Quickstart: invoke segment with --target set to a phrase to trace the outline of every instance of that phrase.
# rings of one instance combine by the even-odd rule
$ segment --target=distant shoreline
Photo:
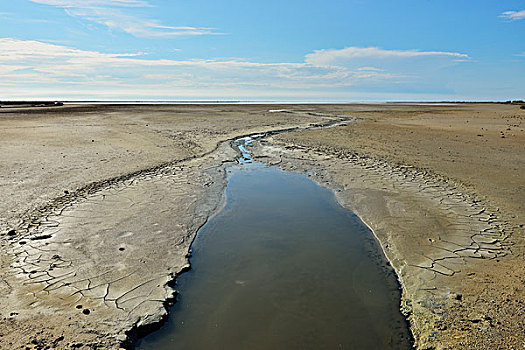
[[[283,101],[261,100],[257,101],[253,100],[163,100],[57,100],[53,101],[47,100],[21,100],[19,101],[0,101],[0,108],[33,107],[52,107],[75,104],[99,104],[103,105],[107,104],[128,105],[150,105],[164,104],[168,105],[189,104],[193,105],[204,104],[210,105],[219,104],[247,104],[251,105],[255,104],[268,105],[291,105],[295,104],[299,105],[304,104],[312,105],[331,104],[402,104],[425,105],[441,105],[464,104],[512,104],[525,105],[525,100],[489,101],[418,101]]]

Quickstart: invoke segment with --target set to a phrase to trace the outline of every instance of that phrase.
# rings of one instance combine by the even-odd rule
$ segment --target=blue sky
[[[471,100],[525,99],[525,1],[419,0],[415,1],[315,0],[217,1],[201,0],[0,0],[0,99],[115,100],[229,100],[308,101]]]

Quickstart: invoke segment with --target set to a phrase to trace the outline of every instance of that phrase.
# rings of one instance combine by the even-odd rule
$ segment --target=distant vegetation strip
[[[63,102],[53,101],[0,101],[0,107],[28,107],[26,106],[35,107],[46,107],[59,106],[63,106]]]

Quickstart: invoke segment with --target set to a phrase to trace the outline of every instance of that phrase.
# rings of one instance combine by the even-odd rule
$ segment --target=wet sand
[[[174,297],[169,284],[185,267],[187,250],[197,231],[220,206],[225,184],[224,169],[236,156],[226,141],[245,135],[353,118],[344,126],[279,134],[262,142],[257,154],[287,169],[310,172],[315,181],[337,191],[339,202],[356,212],[373,230],[404,285],[404,311],[410,319],[418,348],[520,348],[524,342],[524,238],[525,168],[525,111],[511,105],[475,104],[444,106],[379,105],[269,106],[247,105],[145,105],[37,107],[0,109],[0,121],[2,158],[0,196],[1,261],[0,348],[52,346],[59,348],[116,348],[131,343],[140,331],[147,331],[165,317],[165,307]]]

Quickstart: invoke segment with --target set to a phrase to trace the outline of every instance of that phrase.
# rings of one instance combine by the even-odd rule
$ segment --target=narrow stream
[[[251,138],[239,140],[241,154],[240,165],[232,168],[226,192],[227,205],[201,229],[193,245],[192,270],[177,278],[178,301],[171,310],[168,322],[158,331],[140,340],[136,349],[411,349],[411,341],[406,322],[399,310],[400,292],[395,275],[384,258],[371,232],[356,216],[339,205],[332,192],[321,187],[303,175],[285,172],[252,161],[248,149]]]

